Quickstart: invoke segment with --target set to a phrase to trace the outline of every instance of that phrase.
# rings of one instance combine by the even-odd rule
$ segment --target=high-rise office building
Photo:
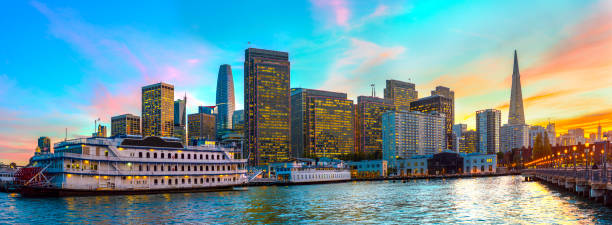
[[[290,135],[291,135],[290,120],[291,111],[290,104],[290,68],[289,55],[287,52],[283,52],[251,48],[247,48],[245,52],[244,77],[244,86],[245,128],[246,150],[245,155],[250,155],[249,161],[250,165],[265,165],[271,162],[277,162],[289,160],[291,150]]]
[[[478,141],[479,143],[478,148],[480,153],[485,154],[495,154],[500,151],[500,133],[501,115],[501,111],[494,109],[488,109],[484,110],[476,111],[476,126],[478,134]]]
[[[92,134],[92,137],[107,137],[107,127],[102,125],[98,125],[97,130],[96,132]]]
[[[382,152],[382,114],[386,112],[394,109],[391,101],[387,99],[384,99],[371,96],[358,96],[357,113],[357,139],[358,152],[371,153]]]
[[[217,114],[216,113],[216,106],[199,106],[198,109],[198,113],[205,113],[211,115]]]
[[[236,110],[232,116],[232,125],[234,130],[243,130],[245,121],[244,110]],[[240,131],[243,132],[245,131]]]
[[[519,68],[516,49],[514,52],[514,62],[512,78],[511,97],[509,108],[509,112],[508,123],[510,125],[521,124],[525,124],[525,118],[523,105],[522,92],[521,88]]]
[[[341,93],[310,89],[296,88],[291,90],[291,126],[291,131],[292,155],[297,158],[306,157],[321,157],[338,158],[343,155],[346,155],[354,152],[354,116],[353,101],[347,99],[346,93]]]
[[[211,114],[203,113],[198,113],[194,114],[188,114],[188,142],[191,146],[195,142],[202,140],[210,140],[208,141],[216,140],[216,116]]]
[[[186,125],[187,127],[186,120],[186,96],[185,94],[184,99],[179,99],[175,101],[174,102],[174,120],[173,137],[179,138],[180,139],[182,143],[186,143]]]
[[[418,93],[415,88],[415,84],[396,80],[386,80],[386,86],[384,90],[384,98],[390,100],[395,109],[408,110],[410,109],[410,102],[414,101],[418,99]]]
[[[436,112],[444,114],[446,119],[445,124],[445,148],[452,149],[453,138],[452,131],[452,127],[454,123],[454,111],[453,100],[443,95],[436,95],[438,94],[419,99],[410,103],[412,111],[418,111],[426,113],[432,112]]]
[[[132,114],[122,114],[124,115],[115,116],[111,117],[111,136],[122,135],[141,135],[140,128],[140,117]]]
[[[479,145],[478,140],[479,142],[478,136],[478,132],[474,130],[467,130],[469,131],[462,132],[461,139],[462,140],[458,143],[459,147],[459,152],[464,153],[474,153],[479,152],[478,145]]]
[[[534,146],[535,140],[539,134],[541,138],[543,138],[548,137],[548,133],[546,129],[544,127],[540,126],[533,126],[529,127],[529,146],[532,147]],[[549,140],[550,142],[550,139]]]
[[[142,87],[142,136],[156,136],[169,137],[173,136],[174,120],[174,86],[166,83],[158,83]]]
[[[504,124],[500,129],[500,147],[502,152],[507,152],[513,149],[519,149],[523,147],[529,147],[529,126],[525,124],[516,124],[512,125],[508,124]]]
[[[548,132],[549,143],[554,146],[557,144],[556,141],[556,133],[555,124],[553,123],[548,123],[547,127],[546,125],[547,134]]]
[[[453,126],[453,134],[454,142],[453,149],[455,152],[459,152],[459,146],[463,140],[462,138],[463,133],[467,131],[467,124],[456,124],[454,125]]]
[[[427,155],[434,154],[444,151],[444,141],[445,131],[444,127],[445,121],[444,114],[434,113],[436,112],[427,113],[423,113],[415,111],[402,111],[387,111],[382,115],[383,145],[383,159],[391,162],[396,159],[401,158],[405,159],[417,155]]]
[[[220,66],[218,74],[216,94],[216,100],[217,118],[216,122],[217,135],[219,137],[225,131],[233,129],[232,122],[232,118],[235,108],[234,88],[232,71],[230,65],[224,64]]]
[[[39,137],[38,140],[37,150],[36,150],[35,154],[47,154],[51,152],[50,138],[46,137],[42,136],[44,137]]]

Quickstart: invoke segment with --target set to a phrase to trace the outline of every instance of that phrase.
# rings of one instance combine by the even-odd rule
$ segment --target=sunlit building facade
[[[173,136],[174,120],[174,86],[166,83],[158,83],[142,87],[142,136],[156,136],[169,137]]]
[[[291,90],[291,104],[292,108],[291,125],[292,156],[298,158],[306,157],[313,158],[318,157],[339,158],[340,156],[349,154],[354,151],[354,120],[353,101],[347,99],[346,93],[341,93],[310,89],[296,88]]]
[[[453,134],[452,127],[454,123],[454,110],[453,99],[440,95],[433,95],[428,97],[422,98],[415,101],[411,102],[410,110],[414,111],[425,112],[423,113],[437,112],[445,115],[445,143],[444,148],[448,149],[452,149],[453,138]]]
[[[252,166],[267,165],[268,163],[285,161],[289,160],[291,149],[291,142],[290,137],[291,133],[290,120],[291,111],[290,104],[290,68],[289,55],[287,52],[283,52],[251,48],[247,48],[245,52],[244,77],[244,90],[245,123],[246,155],[250,155],[249,162]]]
[[[194,114],[188,114],[188,144],[192,145],[200,140],[206,140],[211,141],[216,139],[216,116],[211,114],[203,113],[198,113]]]
[[[368,96],[358,96],[357,113],[357,141],[358,151],[366,153],[371,153],[382,152],[382,114],[386,112],[394,109],[391,100]]]
[[[386,86],[384,90],[384,98],[390,100],[395,109],[408,110],[410,109],[410,103],[418,99],[418,93],[415,87],[415,84],[396,80],[386,80]]]
[[[462,132],[460,142],[458,143],[459,149],[457,150],[461,153],[475,153],[479,152],[478,146],[479,146],[478,132],[474,130],[467,130],[469,131]]]
[[[244,110],[236,110],[232,116],[232,125],[234,130],[243,130],[245,121]]]
[[[444,128],[445,118],[444,114],[440,114],[435,112],[427,113],[423,113],[415,111],[387,111],[382,115],[383,145],[383,159],[391,162],[399,158],[405,159],[417,155],[435,154],[444,151],[444,140],[445,132]]]
[[[457,124],[453,125],[453,135],[454,143],[452,151],[459,152],[459,147],[463,139],[462,138],[462,134],[467,131],[467,124]]]
[[[132,114],[122,114],[124,115],[115,116],[111,117],[111,136],[122,135],[141,135],[140,128],[140,117]]]
[[[504,124],[500,129],[500,147],[502,152],[507,152],[513,149],[519,149],[523,147],[529,147],[529,126],[525,124],[516,124],[512,125],[508,124]]]
[[[478,134],[478,149],[481,154],[495,154],[500,151],[500,135],[501,115],[501,111],[496,109],[487,109],[485,110],[481,110],[476,112],[476,126]]]

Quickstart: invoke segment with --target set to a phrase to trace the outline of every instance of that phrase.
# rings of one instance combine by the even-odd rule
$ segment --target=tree
[[[533,146],[533,150],[532,159],[536,159],[541,158],[545,154],[543,151],[543,145],[542,138],[541,134],[537,134]]]
[[[543,150],[544,156],[549,156],[549,155],[553,154],[552,151],[549,139],[547,133],[544,133],[543,144]]]

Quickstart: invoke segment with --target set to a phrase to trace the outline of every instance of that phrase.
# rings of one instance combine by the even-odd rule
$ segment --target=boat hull
[[[67,189],[52,188],[30,187],[20,187],[17,189],[17,193],[24,197],[56,197],[79,196],[93,196],[116,195],[137,195],[154,194],[177,193],[207,192],[224,191],[232,191],[236,185],[229,185],[227,186],[204,187],[198,188],[163,189],[142,189],[120,190],[89,190]]]

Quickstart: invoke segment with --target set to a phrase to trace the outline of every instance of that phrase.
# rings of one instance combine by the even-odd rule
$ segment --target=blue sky
[[[463,122],[474,128],[473,114],[477,109],[501,108],[506,122],[513,49],[518,49],[522,77],[527,121],[538,125],[549,120],[557,122],[560,132],[573,127],[583,127],[592,131],[598,122],[612,129],[612,14],[611,3],[603,1],[526,1],[385,1],[313,0],[309,1],[108,1],[101,2],[83,1],[5,1],[0,4],[0,132],[0,162],[25,161],[35,148],[35,139],[39,136],[50,136],[53,141],[64,137],[64,129],[68,128],[69,138],[90,134],[94,129],[93,121],[98,117],[108,125],[111,116],[126,113],[140,114],[140,86],[162,81],[175,85],[175,97],[188,95],[188,113],[195,112],[198,105],[213,105],[215,101],[216,74],[220,64],[232,64],[238,109],[242,108],[244,48],[252,47],[288,51],[291,59],[291,83],[293,87],[317,88],[345,92],[354,100],[357,95],[370,95],[369,83],[374,83],[381,97],[386,79],[409,80],[417,85],[420,97],[424,97],[439,84],[447,86],[456,91],[456,123]]]

